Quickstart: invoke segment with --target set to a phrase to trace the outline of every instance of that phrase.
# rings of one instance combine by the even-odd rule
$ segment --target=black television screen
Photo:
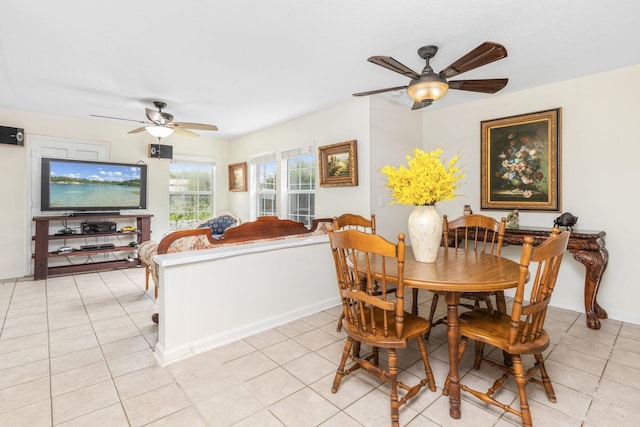
[[[66,159],[42,158],[41,167],[41,211],[69,211],[73,212],[90,211],[101,211],[106,212],[123,210],[146,209],[147,187],[147,165]]]

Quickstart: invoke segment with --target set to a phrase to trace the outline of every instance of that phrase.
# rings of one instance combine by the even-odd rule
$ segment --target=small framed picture
[[[229,191],[234,192],[242,192],[247,191],[247,162],[229,164]]]
[[[343,186],[358,186],[357,155],[357,141],[353,140],[325,146],[319,147],[319,162],[320,186],[326,187]]]
[[[481,209],[559,211],[561,203],[560,194],[560,161],[561,157],[560,128],[560,120],[561,108],[481,122]]]

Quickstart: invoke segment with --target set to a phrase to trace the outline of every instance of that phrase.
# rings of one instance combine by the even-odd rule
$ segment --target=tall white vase
[[[429,206],[415,206],[408,219],[408,231],[411,247],[413,251],[415,259],[419,262],[432,263],[436,260],[442,237],[442,219],[440,215],[437,211],[434,204]]]

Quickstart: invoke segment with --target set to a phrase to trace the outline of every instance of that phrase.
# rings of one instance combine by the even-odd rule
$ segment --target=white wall
[[[600,287],[598,301],[611,318],[640,323],[640,313],[637,308],[640,291],[635,273],[635,255],[639,252],[635,246],[640,238],[640,229],[629,220],[629,215],[635,214],[639,199],[636,187],[640,179],[640,144],[637,137],[638,103],[640,96],[640,65],[501,96],[489,96],[484,100],[459,106],[428,111],[423,115],[424,133],[424,146],[429,147],[442,143],[446,145],[449,157],[460,149],[467,177],[459,198],[439,204],[440,213],[456,217],[462,214],[463,204],[470,204],[476,213],[480,213],[480,121],[562,107],[561,132],[561,189],[562,211],[569,211],[579,217],[578,225],[579,229],[607,231],[606,246],[611,256]],[[560,273],[560,280],[554,294],[553,305],[583,311],[583,297],[584,267],[567,254]],[[551,227],[558,214],[520,211],[520,225]],[[482,210],[482,213],[499,218],[508,212]],[[509,247],[505,252],[514,259],[519,252],[520,247]]]
[[[28,228],[29,223],[26,219],[27,194],[29,186],[29,182],[26,169],[25,151],[23,147],[0,144],[0,193],[2,197],[3,207],[0,211],[0,265],[0,278],[21,277],[28,274],[25,270],[26,261],[30,255],[29,248],[30,240]],[[0,117],[4,116],[0,111]]]
[[[386,177],[379,171],[386,165],[398,166],[406,163],[406,156],[415,148],[422,147],[422,113],[418,111],[411,111],[405,106],[383,100],[375,97],[371,97],[370,119],[371,139],[371,169],[370,173],[371,191],[371,212],[376,215],[377,233],[392,242],[397,241],[398,233],[405,233],[407,245],[411,243],[407,233],[407,223],[412,207],[391,203],[390,190],[386,188]]]
[[[279,161],[281,151],[312,145],[319,147],[351,140],[357,140],[357,149],[359,182],[358,186],[335,187],[316,187],[316,217],[331,217],[347,211],[370,215],[369,201],[370,187],[369,175],[370,171],[370,140],[368,124],[369,120],[368,99],[358,98],[328,108],[240,138],[234,139],[230,145],[230,163],[234,163],[248,161],[251,156],[276,151],[276,156]],[[244,221],[248,221],[250,216],[248,192],[230,194],[231,210]],[[280,175],[278,170],[278,178],[282,179]]]
[[[0,228],[2,237],[0,244],[0,279],[29,276],[28,262],[31,252],[32,221],[27,199],[29,189],[28,160],[30,154],[29,135],[40,135],[92,141],[108,141],[110,145],[110,161],[133,162],[143,161],[148,164],[149,181],[148,211],[154,214],[152,221],[152,238],[159,237],[169,230],[168,211],[168,159],[148,159],[148,144],[157,143],[156,139],[146,133],[128,134],[135,126],[119,121],[95,118],[80,119],[0,108],[0,126],[25,128],[26,142],[24,147],[0,144],[0,189],[6,206],[0,213]],[[162,140],[163,144],[174,145],[173,154],[213,157],[218,163],[216,189],[218,193],[217,210],[227,210],[227,171],[228,141],[203,134],[198,138],[186,138],[175,134]]]

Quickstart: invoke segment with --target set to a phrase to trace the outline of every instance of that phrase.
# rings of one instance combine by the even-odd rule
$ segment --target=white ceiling
[[[431,63],[436,73],[486,40],[501,43],[507,48],[509,57],[456,77],[460,79],[509,77],[509,84],[498,94],[490,95],[451,90],[442,100],[422,111],[475,100],[640,63],[637,20],[640,15],[640,2],[636,0],[454,0],[179,0],[113,0],[106,2],[79,0],[4,0],[0,1],[0,107],[100,120],[90,114],[145,120],[144,107],[153,108],[151,100],[164,100],[177,121],[217,124],[217,136],[230,139],[349,99],[352,93],[408,84],[408,78],[367,62],[369,55],[389,55],[420,73],[424,63],[415,52],[421,45],[436,44],[440,50]],[[408,99],[404,94],[393,99]]]

